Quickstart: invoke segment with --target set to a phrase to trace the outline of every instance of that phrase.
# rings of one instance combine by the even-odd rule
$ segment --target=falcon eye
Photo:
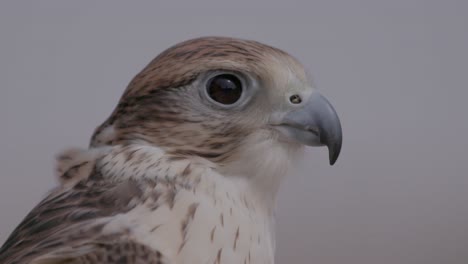
[[[231,74],[222,74],[213,77],[208,81],[206,86],[208,95],[212,99],[217,102],[225,105],[229,105],[233,104],[238,101],[241,96],[243,90],[241,81],[235,76]]]

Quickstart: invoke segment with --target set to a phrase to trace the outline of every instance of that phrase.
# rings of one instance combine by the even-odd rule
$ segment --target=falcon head
[[[146,66],[130,83],[113,113],[101,126],[97,128],[92,139],[91,146],[141,143],[157,146],[172,155],[201,157],[210,161],[226,174],[247,174],[268,166],[275,170],[280,170],[285,160],[289,160],[304,146],[328,146],[330,164],[334,164],[340,152],[342,140],[341,124],[335,110],[325,98],[312,88],[302,65],[294,58],[283,51],[257,42],[223,37],[205,37],[185,41],[164,51]]]

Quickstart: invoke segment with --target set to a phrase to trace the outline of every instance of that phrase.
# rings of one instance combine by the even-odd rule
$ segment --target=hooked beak
[[[309,146],[327,146],[329,151],[329,157],[330,165],[334,164],[339,156],[342,144],[342,132],[339,118],[335,110],[325,97],[314,91],[307,101],[302,103],[302,106],[290,112],[284,116],[277,127],[279,131],[289,138]]]

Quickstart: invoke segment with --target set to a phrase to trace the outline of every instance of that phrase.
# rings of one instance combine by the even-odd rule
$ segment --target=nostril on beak
[[[289,99],[292,104],[300,104],[302,101],[302,97],[301,99],[300,95],[294,94],[295,95],[291,95]]]

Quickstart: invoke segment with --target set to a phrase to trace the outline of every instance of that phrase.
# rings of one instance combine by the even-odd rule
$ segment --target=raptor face
[[[132,80],[113,113],[95,132],[89,149],[69,149],[58,156],[57,174],[61,184],[31,211],[15,230],[0,251],[0,263],[176,263],[274,263],[275,250],[274,217],[275,196],[282,178],[287,172],[287,165],[292,161],[303,145],[328,146],[332,165],[337,159],[341,146],[341,129],[339,119],[328,101],[310,87],[302,66],[285,52],[256,42],[229,38],[211,37],[186,41],[163,52]]]
[[[206,37],[186,41],[170,48],[159,55],[132,80],[113,113],[106,122],[97,129],[92,141],[93,146],[105,144],[113,145],[128,142],[140,141],[157,146],[174,155],[194,156],[202,157],[225,167],[239,163],[242,157],[249,159],[256,155],[265,155],[265,151],[282,149],[289,153],[299,149],[303,145],[319,146],[326,145],[329,149],[331,165],[335,162],[339,154],[341,146],[341,128],[339,119],[333,108],[325,98],[312,89],[302,65],[294,58],[280,50],[257,42],[221,37]]]

